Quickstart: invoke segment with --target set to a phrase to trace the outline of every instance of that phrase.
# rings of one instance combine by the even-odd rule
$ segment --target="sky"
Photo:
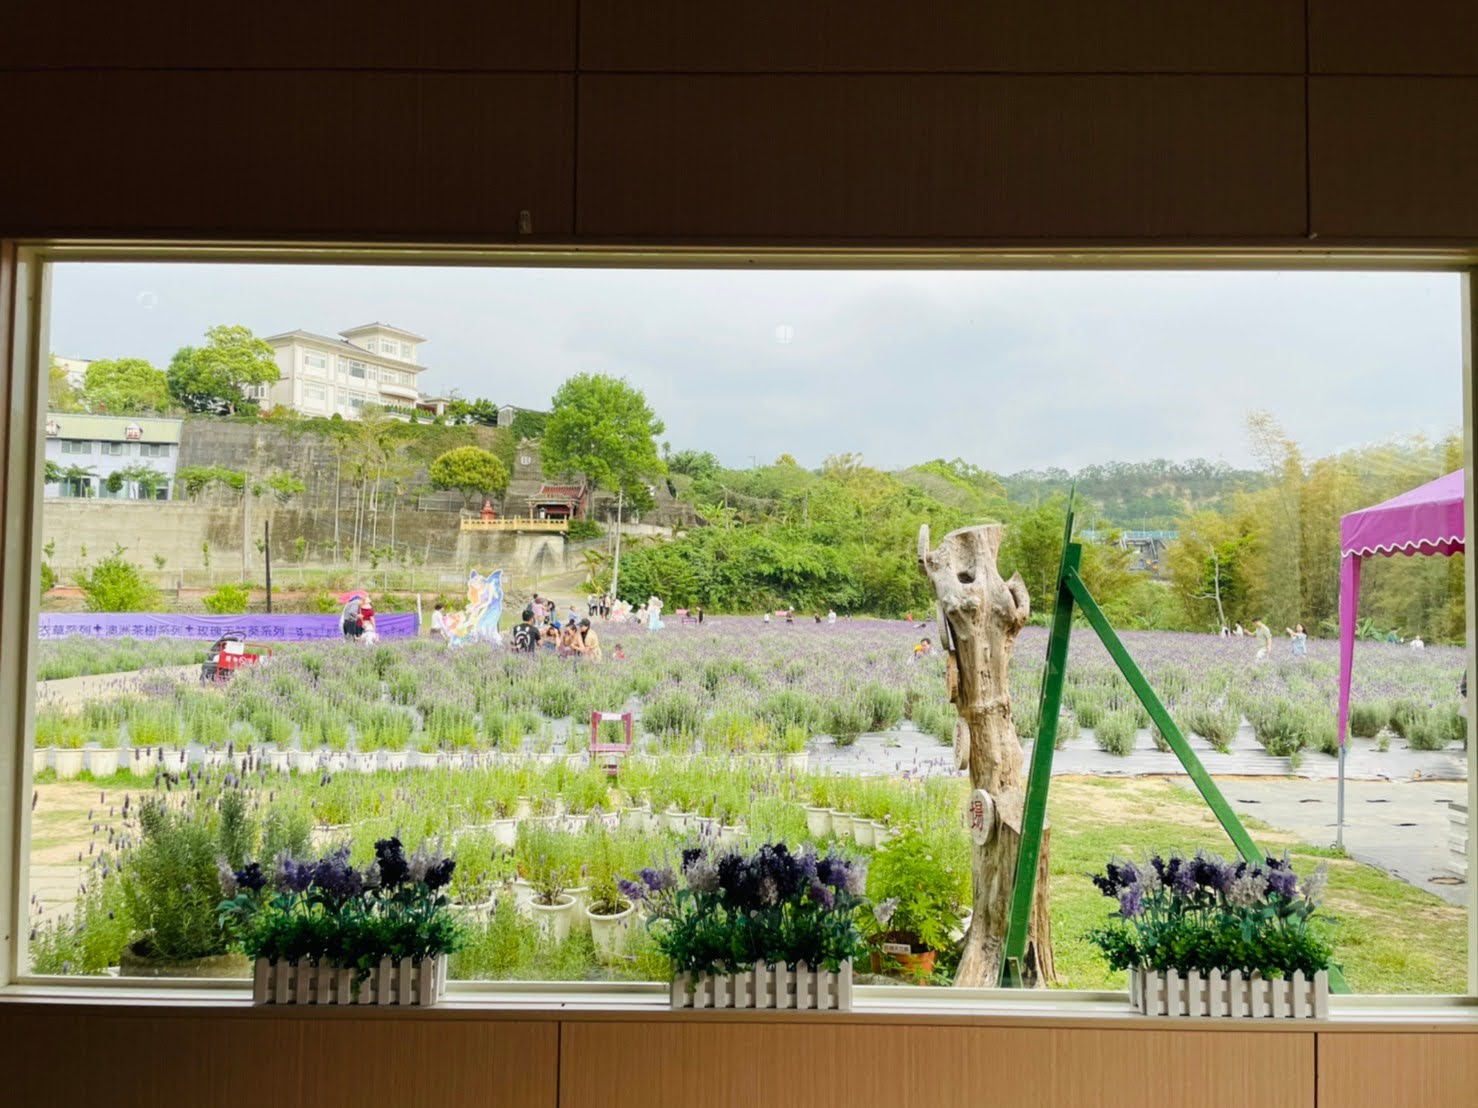
[[[1206,458],[1240,466],[1252,463],[1244,420],[1251,409],[1269,409],[1311,458],[1408,433],[1438,437],[1461,429],[1460,279],[1451,274],[977,271],[973,272],[537,269],[70,263],[56,267],[50,345],[58,355],[82,358],[145,357],[163,369],[178,346],[199,343],[209,325],[241,322],[261,336],[297,329],[329,334],[377,320],[423,335],[421,390],[543,409],[562,380],[582,370],[623,376],[645,392],[673,449],[707,449],[732,468],[767,462],[786,452],[810,468],[834,452],[857,451],[869,464],[890,469],[937,457],[957,457],[997,472],[1122,460]]]

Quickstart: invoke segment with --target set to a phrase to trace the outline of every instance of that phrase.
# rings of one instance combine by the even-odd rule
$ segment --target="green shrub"
[[[98,563],[91,571],[80,574],[78,580],[83,593],[86,609],[95,612],[142,612],[151,610],[157,603],[157,591],[144,577],[141,568],[123,558],[124,548],[118,545],[113,552]]]
[[[1440,750],[1452,742],[1464,742],[1466,738],[1466,722],[1455,704],[1427,710],[1420,715],[1408,718],[1406,725],[1406,736],[1413,750]]]
[[[843,697],[831,703],[828,709],[824,726],[827,733],[832,736],[838,746],[849,746],[855,742],[860,734],[868,730],[873,716],[866,705],[850,698]]]
[[[1080,736],[1080,727],[1076,718],[1069,712],[1065,712],[1060,715],[1057,726],[1055,749],[1061,750],[1065,747],[1066,743]]]
[[[1229,704],[1216,704],[1208,702],[1198,702],[1186,705],[1181,711],[1181,723],[1185,729],[1203,738],[1218,751],[1224,753],[1228,752],[1241,722],[1241,713]]]
[[[1014,728],[1019,739],[1026,740],[1033,740],[1038,736],[1039,712],[1035,701],[1023,697],[1012,701],[1012,717]]]
[[[250,594],[250,587],[244,584],[223,584],[202,599],[202,604],[209,613],[216,615],[227,615],[240,614],[247,611]]]
[[[695,694],[682,688],[670,687],[653,694],[642,706],[642,726],[645,731],[659,735],[697,735],[703,720],[703,708]]]
[[[905,704],[905,697],[902,691],[872,681],[862,689],[860,697],[861,705],[869,717],[868,731],[885,731],[896,727],[903,717]]]
[[[216,861],[227,845],[202,812],[171,809],[162,798],[152,797],[139,803],[140,844],[119,868],[124,902],[134,929],[133,950],[141,957],[164,963],[187,961],[225,953],[228,941],[217,915],[222,896]],[[232,825],[232,835],[239,834],[239,825]]]
[[[820,704],[814,696],[792,688],[786,688],[773,693],[762,702],[758,710],[759,717],[777,731],[793,725],[813,733],[819,728],[823,712]]]
[[[958,714],[952,704],[929,697],[920,697],[913,709],[912,718],[916,728],[921,732],[932,735],[943,743],[952,745],[955,725]]]
[[[1390,722],[1392,709],[1390,704],[1384,701],[1373,701],[1354,704],[1350,706],[1348,721],[1349,734],[1354,737],[1367,738],[1375,738]]]
[[[1134,714],[1127,710],[1122,709],[1105,713],[1094,729],[1095,739],[1099,747],[1109,753],[1121,756],[1128,756],[1133,750],[1138,727],[1137,720]]]
[[[592,520],[577,519],[570,521],[566,534],[568,541],[574,542],[589,541],[603,537],[606,532],[598,523]]]
[[[1294,757],[1311,742],[1311,720],[1305,712],[1285,699],[1254,701],[1248,705],[1248,717],[1258,741],[1273,757]]]
[[[957,840],[964,841],[962,836],[910,828],[877,851],[867,873],[867,892],[875,907],[896,900],[896,906],[887,920],[869,920],[872,930],[898,932],[930,950],[941,951],[952,945],[951,934],[962,922],[963,906],[969,902],[971,877],[968,856],[962,857]],[[864,913],[865,921],[872,914]]]
[[[40,568],[40,589],[43,594],[52,590],[55,586],[57,582],[55,573],[51,566],[46,562],[42,562]]]
[[[1097,697],[1089,695],[1080,695],[1073,700],[1072,708],[1075,716],[1080,726],[1085,728],[1096,729],[1104,713],[1103,703]]]
[[[1400,737],[1410,739],[1413,725],[1418,724],[1426,715],[1426,706],[1416,701],[1402,698],[1395,701],[1391,704],[1389,723],[1392,730]]]

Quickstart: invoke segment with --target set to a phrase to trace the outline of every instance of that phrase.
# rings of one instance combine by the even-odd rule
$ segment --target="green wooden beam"
[[[1073,614],[1073,596],[1064,583],[1075,574],[1081,558],[1081,545],[1065,542],[1039,705],[1039,716],[1026,789],[1019,851],[1003,958],[1002,985],[1022,988],[1034,893],[1042,843]]]

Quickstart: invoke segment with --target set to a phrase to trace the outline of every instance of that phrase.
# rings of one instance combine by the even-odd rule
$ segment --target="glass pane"
[[[446,891],[466,936],[451,973],[469,979],[666,981],[669,971],[649,889],[684,853],[813,843],[870,867],[866,892],[887,910],[862,914],[861,979],[900,987],[956,983],[972,906],[968,777],[959,769],[936,596],[918,566],[918,533],[1002,523],[997,568],[1031,599],[1003,697],[982,708],[1032,749],[1068,497],[1074,492],[1082,580],[1253,838],[1305,879],[1328,867],[1321,934],[1357,992],[1456,993],[1467,990],[1464,556],[1368,557],[1360,581],[1342,828],[1337,822],[1341,519],[1461,469],[1459,285],[1451,275],[1303,273],[880,273],[364,268],[349,283],[308,267],[63,264],[54,273],[51,347],[144,362],[107,392],[53,372],[47,440],[28,954],[38,974],[245,974],[243,933],[221,926],[218,904],[250,862],[278,880],[340,848],[363,880],[393,868],[388,840],[457,860]],[[1067,990],[1125,986],[1092,937],[1118,907],[1089,880],[1112,860],[1233,851],[1228,837],[1090,626],[1073,626],[1048,812],[1053,984]],[[375,314],[325,291],[372,287],[399,327],[439,320],[420,398],[454,396],[443,416],[283,381],[290,345]],[[90,444],[110,437],[79,419],[140,423],[143,459],[112,487]],[[570,432],[627,411],[634,389],[651,412],[625,448]],[[258,327],[206,328],[188,308],[205,295]],[[132,319],[95,310],[140,286],[158,295]],[[487,396],[489,365],[527,367],[497,378],[516,394]],[[365,363],[339,358],[340,377],[364,379]],[[233,383],[206,373],[232,351]]]

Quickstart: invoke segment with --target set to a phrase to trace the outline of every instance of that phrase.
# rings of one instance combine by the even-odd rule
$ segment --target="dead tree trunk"
[[[1014,643],[1030,612],[1029,596],[1019,574],[1003,581],[996,564],[1002,533],[1000,526],[979,526],[950,532],[931,552],[927,524],[919,534],[919,561],[938,598],[949,695],[957,709],[956,752],[960,767],[968,769],[973,791],[984,792],[980,825],[972,837],[973,915],[954,983],[963,987],[990,987],[998,985],[1020,841],[1024,807],[1023,752],[1014,727],[1009,686],[1009,667]],[[1053,977],[1047,906],[1048,844],[1044,833],[1030,932],[1029,972],[1035,985],[1046,985]]]

